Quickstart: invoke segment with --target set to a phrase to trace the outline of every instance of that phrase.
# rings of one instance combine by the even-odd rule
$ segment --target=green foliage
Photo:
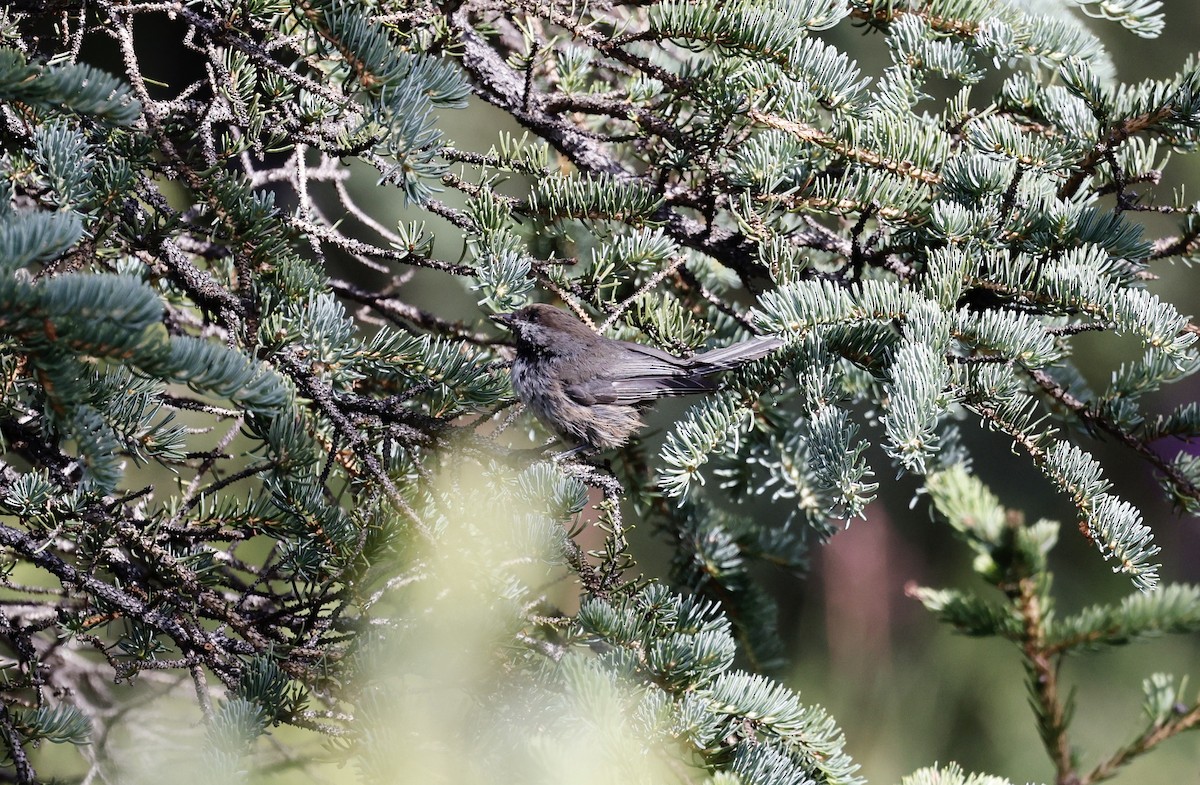
[[[991,775],[977,774],[965,774],[957,764],[950,764],[940,768],[925,768],[917,771],[901,780],[901,785],[1011,785],[1009,780]]]
[[[29,741],[45,740],[54,743],[86,744],[90,742],[91,732],[91,725],[87,717],[76,707],[64,704],[52,707],[44,705],[33,710],[21,712],[14,718],[15,724]]]
[[[811,551],[877,499],[877,459],[916,477],[995,591],[913,590],[937,616],[968,635],[1001,637],[1020,646],[1039,729],[1062,782],[1079,774],[1068,740],[1070,705],[1055,676],[1061,657],[1199,629],[1200,591],[1164,580],[1148,518],[1116,493],[1088,440],[1105,437],[1157,473],[1166,499],[1188,514],[1200,510],[1200,460],[1170,443],[1200,439],[1200,411],[1193,402],[1154,412],[1165,386],[1194,384],[1200,353],[1183,298],[1153,283],[1167,261],[1192,262],[1200,247],[1198,206],[1160,191],[1166,165],[1200,146],[1200,61],[1189,57],[1171,78],[1122,84],[1087,16],[1154,38],[1166,22],[1150,0],[838,0],[606,3],[213,0],[176,6],[95,0],[87,5],[20,3],[0,14],[0,547],[6,596],[0,644],[16,664],[4,686],[0,733],[19,780],[34,781],[30,750],[38,740],[108,743],[71,690],[154,671],[178,671],[203,715],[208,776],[232,782],[256,767],[269,727],[289,723],[339,740],[333,753],[386,780],[403,752],[426,779],[442,765],[466,780],[536,781],[591,761],[608,781],[747,783],[861,782],[834,721],[762,672],[786,659],[762,566],[802,574]],[[655,439],[637,441],[605,463],[526,450],[546,434],[510,407],[506,342],[482,317],[536,300],[563,303],[607,334],[686,354],[770,334],[787,345],[726,377]],[[1055,610],[1046,560],[1060,526],[1010,513],[969,471],[976,430],[998,431],[1076,509],[1076,529],[1142,593],[1070,613]],[[1158,673],[1145,680],[1146,732],[1092,772],[1094,782],[1196,720],[1184,683]],[[1108,379],[1091,378],[1084,332],[1136,349]],[[641,523],[670,547],[670,575],[647,576],[630,529]],[[470,149],[450,142],[467,121],[497,127],[496,112],[517,124]],[[1003,783],[950,766],[917,771],[905,782]],[[125,772],[101,750],[88,777],[123,782]],[[1177,226],[1161,236],[1140,214],[1149,209]],[[108,74],[83,61],[116,48]]]
[[[730,442],[736,452],[738,434],[748,429],[753,422],[751,409],[736,402],[729,394],[710,398],[689,413],[688,417],[678,424],[669,436],[664,451],[664,460],[669,468],[661,483],[668,495],[677,496],[686,492],[693,478],[703,478],[698,473],[700,466],[707,461],[710,454],[722,451]]]
[[[67,111],[78,114],[95,116],[100,121],[122,126],[130,125],[139,117],[141,107],[127,84],[117,77],[84,64],[71,64],[56,66],[45,66],[30,62],[21,51],[9,48],[0,49],[0,102],[24,104],[37,110],[50,111]],[[39,136],[43,138],[49,129],[39,129]]]
[[[1068,655],[1093,653],[1167,634],[1194,634],[1200,630],[1200,586],[1168,585],[1122,598],[1119,602],[1093,605],[1071,614],[1059,611],[1051,590],[1052,580],[1046,558],[1057,541],[1058,523],[1044,520],[1028,526],[1019,512],[1002,510],[996,497],[978,480],[957,467],[929,475],[926,488],[936,510],[975,554],[975,573],[1002,593],[993,597],[975,590],[911,589],[911,593],[943,622],[966,635],[1003,638],[1018,646],[1027,675],[1027,685],[1039,730],[1058,779],[1079,778],[1089,782],[1107,778],[1134,759],[1149,752],[1165,740],[1193,727],[1200,714],[1200,699],[1184,694],[1185,679],[1177,688],[1171,675],[1153,674],[1143,683],[1145,724],[1141,731],[1125,744],[1114,744],[1114,750],[1090,772],[1081,771],[1080,755],[1071,742],[1071,730],[1076,721],[1075,695],[1064,686],[1064,664]]]

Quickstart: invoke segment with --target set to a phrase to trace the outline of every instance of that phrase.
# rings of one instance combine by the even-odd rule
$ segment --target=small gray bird
[[[683,359],[649,346],[602,337],[569,313],[545,304],[534,304],[493,318],[510,329],[516,338],[516,356],[511,369],[512,386],[519,399],[560,436],[595,451],[619,447],[644,425],[639,411],[659,398],[713,391],[717,385],[711,376],[765,356],[785,343],[776,337],[760,337]]]

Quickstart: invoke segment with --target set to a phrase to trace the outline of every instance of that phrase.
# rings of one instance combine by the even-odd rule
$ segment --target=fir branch
[[[1062,185],[1059,190],[1060,198],[1069,198],[1075,195],[1095,168],[1104,161],[1127,140],[1158,125],[1177,114],[1174,106],[1163,106],[1139,116],[1127,118],[1108,129],[1103,139],[1079,163],[1078,168]]]
[[[182,652],[206,651],[206,664],[217,672],[227,675],[236,671],[236,660],[228,659],[234,655],[254,653],[255,649],[251,645],[230,639],[216,633],[187,629],[168,610],[154,608],[130,593],[121,590],[95,577],[81,572],[46,549],[27,534],[5,525],[0,525],[0,543],[12,549],[33,565],[53,575],[67,588],[85,592],[115,608],[123,615],[142,622],[160,631],[172,639]]]
[[[619,40],[611,40],[580,24],[570,16],[550,6],[543,6],[535,0],[515,0],[516,4],[537,15],[543,15],[556,25],[570,32],[573,36],[583,40],[605,55],[636,70],[662,82],[685,94],[691,88],[686,80],[656,65],[650,60],[633,54],[624,48],[624,42]]]
[[[903,177],[912,179],[927,185],[938,185],[941,181],[941,176],[936,172],[926,170],[908,161],[885,159],[870,149],[849,146],[835,136],[808,124],[791,120],[756,109],[751,109],[748,114],[751,119],[767,127],[779,129],[793,136],[800,141],[824,148],[852,162],[861,164]]]
[[[1043,609],[1044,597],[1036,580],[1028,577],[1020,579],[1017,588],[1016,607],[1024,623],[1021,645],[1027,674],[1027,684],[1033,697],[1039,732],[1045,747],[1057,771],[1057,781],[1061,783],[1074,781],[1075,757],[1068,735],[1071,701],[1060,694],[1058,662],[1053,654],[1048,652],[1044,635],[1045,621]]]
[[[405,249],[385,249],[344,235],[332,228],[301,220],[292,220],[291,224],[309,236],[328,243],[346,252],[365,259],[376,258],[436,270],[454,275],[465,276],[477,275],[477,271],[470,266],[443,262],[439,260],[413,253]]]
[[[21,785],[36,785],[37,777],[24,749],[21,737],[14,725],[7,701],[0,701],[0,734],[8,750],[8,756],[12,762],[15,775],[15,781]]]
[[[1090,406],[1077,398],[1061,386],[1046,372],[1036,369],[1027,369],[1027,373],[1043,390],[1069,409],[1085,423],[1091,427],[1097,428],[1112,435],[1161,472],[1181,494],[1200,502],[1200,489],[1177,467],[1158,454],[1144,441],[1118,424],[1099,414]]]
[[[432,537],[432,533],[401,493],[371,450],[367,437],[359,430],[341,410],[330,388],[324,383],[295,356],[288,351],[280,355],[284,367],[307,397],[311,398],[324,416],[328,418],[338,430],[341,436],[352,448],[369,473],[381,486],[396,510],[406,517],[424,537]]]
[[[1114,778],[1124,766],[1152,751],[1163,742],[1173,738],[1183,732],[1200,727],[1200,702],[1188,708],[1182,706],[1176,716],[1147,730],[1135,740],[1114,752],[1110,757],[1098,764],[1089,772],[1077,780],[1080,785],[1088,785]]]
[[[495,51],[482,40],[470,25],[466,9],[460,9],[451,16],[451,23],[464,47],[463,65],[479,83],[481,96],[510,114],[519,122],[550,143],[582,171],[595,175],[607,175],[619,183],[633,179],[633,175],[593,139],[568,122],[550,117],[543,109],[545,98],[535,90],[526,109],[523,98],[524,79],[506,64]],[[697,222],[667,208],[662,208],[651,219],[663,222],[673,237],[686,246],[706,253],[737,272],[751,291],[759,291],[766,287],[769,279],[764,269],[757,263],[754,243],[739,234]]]

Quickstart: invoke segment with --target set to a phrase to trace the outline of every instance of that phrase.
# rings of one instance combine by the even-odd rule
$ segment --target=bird
[[[710,392],[718,388],[713,376],[760,358],[785,345],[778,337],[758,337],[683,359],[653,347],[604,337],[562,309],[541,302],[491,317],[513,333],[517,351],[511,366],[511,385],[518,399],[531,409],[540,420],[563,439],[579,444],[575,449],[596,452],[624,446],[643,425],[640,411],[659,398]]]

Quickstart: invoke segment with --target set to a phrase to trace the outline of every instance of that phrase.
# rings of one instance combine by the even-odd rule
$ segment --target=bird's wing
[[[716,384],[706,376],[660,376],[625,379],[604,378],[566,386],[566,393],[579,402],[587,405],[598,404],[637,405],[660,398],[705,392],[716,389]]]
[[[594,359],[603,370],[591,378],[566,381],[566,393],[584,405],[598,404],[634,405],[665,397],[709,391],[715,388],[715,384],[703,376],[715,369],[696,369],[693,360],[676,357],[658,349],[630,342],[621,342],[616,346],[605,346]]]
[[[564,379],[567,394],[584,405],[601,404],[635,405],[666,397],[708,392],[717,388],[710,375],[734,368],[752,360],[762,357],[783,345],[784,341],[774,337],[762,337],[706,352],[687,359],[676,357],[656,348],[630,342],[616,342],[596,347],[595,365],[601,368],[600,372],[584,379]]]

